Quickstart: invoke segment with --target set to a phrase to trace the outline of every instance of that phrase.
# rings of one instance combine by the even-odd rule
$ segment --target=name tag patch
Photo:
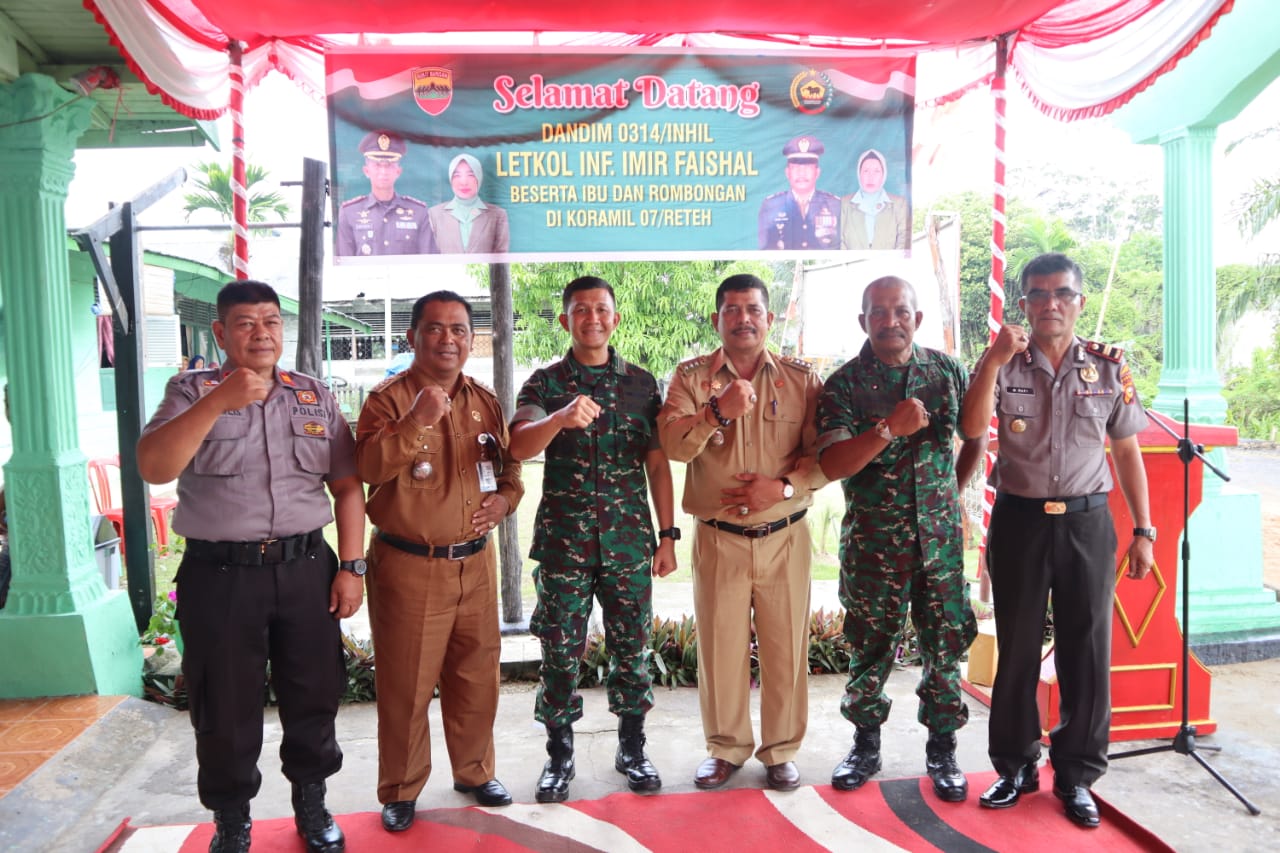
[[[1027,395],[1034,395],[1035,392],[1033,388],[1018,386],[1006,386],[1005,393]]]

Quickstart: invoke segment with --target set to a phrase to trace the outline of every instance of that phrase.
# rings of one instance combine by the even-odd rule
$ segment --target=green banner
[[[597,255],[615,260],[792,254],[800,258],[868,251],[906,251],[910,242],[910,164],[915,60],[909,56],[846,59],[828,54],[544,51],[527,53],[351,48],[326,55],[336,256],[340,263],[449,260],[549,260]]]

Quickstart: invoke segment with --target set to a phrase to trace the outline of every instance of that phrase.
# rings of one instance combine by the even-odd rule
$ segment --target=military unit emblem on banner
[[[798,74],[792,79],[789,90],[792,104],[799,112],[812,115],[824,112],[831,104],[835,88],[827,75],[815,69],[810,68]]]
[[[451,102],[454,89],[453,82],[453,73],[451,69],[440,67],[424,67],[413,70],[413,93],[415,101],[420,108],[429,115],[438,116],[446,110]]]

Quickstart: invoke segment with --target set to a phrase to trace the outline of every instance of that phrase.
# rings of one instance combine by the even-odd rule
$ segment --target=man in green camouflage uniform
[[[857,727],[852,750],[833,772],[832,785],[842,791],[857,788],[880,769],[880,728],[892,705],[884,692],[909,610],[917,631],[924,671],[916,691],[920,699],[918,720],[929,729],[925,764],[936,794],[943,800],[960,801],[967,796],[967,782],[955,762],[956,731],[969,719],[960,689],[959,661],[975,637],[976,626],[963,573],[963,542],[958,484],[970,479],[985,447],[985,437],[964,440],[957,460],[954,443],[968,373],[956,358],[912,344],[921,317],[912,286],[899,278],[887,277],[872,282],[864,292],[860,324],[869,337],[860,354],[837,370],[825,383],[817,414],[821,468],[830,479],[841,478],[847,506],[841,529],[841,601],[846,610],[844,630],[851,646],[850,672],[840,711]]]
[[[572,335],[572,348],[563,359],[535,372],[521,389],[511,427],[511,453],[522,461],[545,450],[543,495],[537,512],[531,558],[540,562],[533,572],[538,598],[529,629],[541,639],[542,659],[534,717],[547,727],[549,757],[535,791],[538,802],[564,802],[574,773],[572,724],[584,713],[576,687],[594,597],[600,600],[610,665],[606,683],[610,711],[619,717],[619,745],[614,765],[634,792],[660,789],[660,777],[644,752],[644,715],[654,704],[647,658],[652,621],[651,574],[665,576],[676,569],[673,486],[668,461],[658,442],[656,424],[661,398],[654,376],[622,359],[608,343],[619,321],[612,286],[603,279],[585,275],[565,286],[559,323]],[[655,552],[648,495],[651,490],[661,529]]]

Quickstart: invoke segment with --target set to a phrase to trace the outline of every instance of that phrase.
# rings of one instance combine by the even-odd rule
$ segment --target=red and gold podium
[[[1174,737],[1182,722],[1182,632],[1174,612],[1182,566],[1179,545],[1183,529],[1183,464],[1177,454],[1177,440],[1152,422],[1139,436],[1149,487],[1152,521],[1159,534],[1154,548],[1155,566],[1144,580],[1127,579],[1127,549],[1134,525],[1119,487],[1113,488],[1108,499],[1120,544],[1117,559],[1111,671],[1112,699],[1111,741]],[[1188,721],[1201,734],[1213,733],[1217,724],[1209,717],[1210,673],[1192,653],[1188,670]],[[1043,661],[1037,699],[1045,736],[1058,722],[1059,691],[1051,646]],[[1208,446],[1236,446],[1238,432],[1232,427],[1191,425],[1191,442]],[[1203,464],[1194,458],[1189,468],[1189,508],[1193,512],[1201,501]],[[1184,434],[1182,425],[1165,415],[1151,413],[1180,437]],[[989,690],[967,684],[966,690],[985,703],[989,703]],[[1193,543],[1202,555],[1211,553],[1212,543]]]

